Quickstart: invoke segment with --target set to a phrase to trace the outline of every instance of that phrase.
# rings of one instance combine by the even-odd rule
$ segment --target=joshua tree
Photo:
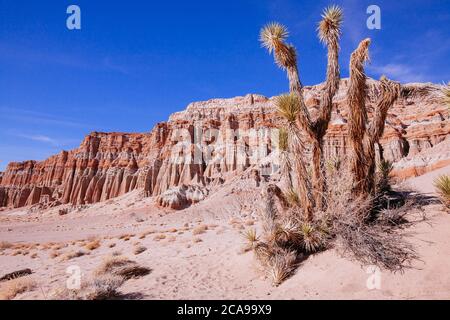
[[[287,120],[287,147],[293,155],[293,164],[294,170],[297,174],[297,190],[306,219],[311,219],[313,210],[314,202],[311,192],[311,187],[304,159],[302,156],[304,148],[301,140],[300,131],[296,124],[296,120],[300,111],[300,100],[296,94],[291,94],[287,95],[282,95],[276,98],[276,103],[279,113]]]
[[[322,207],[323,196],[325,189],[324,168],[323,145],[323,140],[331,118],[332,106],[332,100],[339,88],[340,78],[339,61],[338,63],[339,53],[339,41],[341,33],[341,27],[343,16],[342,10],[336,6],[331,6],[325,10],[322,16],[322,20],[319,24],[318,31],[319,39],[327,46],[328,54],[327,73],[325,87],[320,102],[320,112],[319,116],[313,125],[315,136],[313,140],[313,163],[314,167],[313,174],[313,181],[315,185],[315,197],[319,207]]]
[[[400,96],[401,92],[400,85],[387,79],[383,76],[380,81],[381,87],[381,95],[376,105],[374,117],[367,127],[368,118],[365,104],[367,93],[366,80],[366,76],[364,72],[364,64],[369,58],[369,51],[370,39],[365,39],[359,45],[356,50],[352,53],[350,61],[350,85],[347,93],[349,109],[349,136],[351,145],[350,158],[350,163],[351,171],[354,176],[354,187],[353,191],[356,196],[366,196],[373,193],[375,184],[375,147],[383,133],[388,110]]]
[[[312,143],[313,159],[313,172],[312,176],[313,182],[314,199],[317,205],[321,208],[323,205],[323,193],[325,189],[324,168],[324,161],[322,149],[323,145],[323,138],[326,132],[331,116],[332,106],[332,100],[339,87],[340,76],[338,60],[339,48],[340,28],[342,21],[342,10],[336,6],[326,8],[322,16],[322,20],[319,24],[318,31],[319,38],[323,43],[327,45],[328,55],[327,77],[324,90],[320,102],[320,109],[319,114],[316,120],[312,121],[310,115],[303,98],[302,85],[299,78],[297,63],[296,50],[292,45],[284,43],[289,33],[283,25],[276,23],[269,24],[262,29],[260,37],[263,47],[267,48],[270,54],[273,52],[276,64],[286,71],[289,81],[290,93],[298,99],[298,110],[296,118],[297,126],[304,130]],[[306,184],[309,184],[309,178],[306,176],[298,179],[307,179]],[[297,149],[302,153],[301,157],[303,158],[303,149]],[[300,195],[302,199],[306,195]],[[296,158],[301,156],[296,154]]]

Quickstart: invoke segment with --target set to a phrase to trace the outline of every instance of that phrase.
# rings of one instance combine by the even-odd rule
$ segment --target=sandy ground
[[[429,221],[420,223],[409,229],[409,240],[415,246],[421,261],[414,261],[414,268],[396,274],[381,270],[375,274],[380,280],[378,288],[369,289],[367,285],[374,276],[370,272],[370,266],[363,266],[342,256],[335,248],[313,255],[303,262],[292,277],[278,287],[273,287],[260,268],[252,253],[243,251],[244,241],[242,233],[245,229],[259,227],[258,212],[262,204],[259,190],[249,180],[236,180],[211,193],[207,200],[181,211],[164,210],[154,206],[151,198],[140,199],[137,192],[59,216],[58,209],[30,213],[28,208],[0,212],[0,241],[16,244],[20,243],[35,244],[21,250],[12,248],[0,250],[0,275],[20,269],[29,268],[33,270],[32,276],[39,284],[34,290],[17,295],[16,299],[48,299],[56,289],[64,287],[68,275],[65,270],[70,266],[79,266],[82,272],[82,281],[89,279],[93,271],[105,257],[114,252],[119,252],[142,265],[151,268],[151,273],[144,277],[128,280],[119,290],[124,294],[145,299],[450,299],[450,215],[445,213],[440,204],[433,203],[424,207]],[[450,172],[450,166],[407,181],[408,186],[433,197],[432,179],[437,175]],[[81,250],[87,251],[87,255],[67,260],[62,258],[65,253]],[[83,245],[95,239],[100,239],[100,248],[87,250]],[[132,252],[138,246],[145,246],[147,250],[137,255]]]

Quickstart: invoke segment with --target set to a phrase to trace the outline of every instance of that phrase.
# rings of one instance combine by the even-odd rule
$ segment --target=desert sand
[[[142,299],[450,299],[450,236],[450,216],[434,198],[432,182],[437,175],[450,173],[450,165],[418,177],[409,179],[402,184],[432,198],[422,212],[413,214],[409,219],[422,219],[424,213],[427,219],[406,230],[409,240],[415,247],[421,259],[413,262],[413,267],[403,273],[380,270],[379,287],[370,289],[367,284],[371,277],[370,266],[362,265],[336,248],[312,255],[300,265],[293,276],[277,287],[272,286],[251,252],[245,252],[243,231],[250,228],[260,229],[259,212],[262,207],[261,188],[257,188],[252,180],[236,178],[217,189],[213,189],[206,200],[179,211],[159,208],[154,204],[154,198],[144,198],[137,190],[114,199],[73,210],[62,216],[58,214],[60,207],[34,212],[26,207],[0,212],[0,234],[2,243],[27,244],[22,250],[15,248],[5,248],[0,251],[1,274],[29,267],[33,272],[31,276],[38,284],[34,289],[17,295],[14,299],[52,299],[57,291],[64,287],[69,275],[65,270],[70,266],[79,266],[82,272],[82,282],[90,278],[93,271],[105,257],[115,252],[125,256],[152,270],[147,276],[128,280],[119,290],[124,296]],[[65,254],[83,249],[85,255],[69,259],[64,258]],[[90,250],[84,245],[98,239],[101,246]],[[135,255],[134,251],[137,246],[144,246],[147,250]]]

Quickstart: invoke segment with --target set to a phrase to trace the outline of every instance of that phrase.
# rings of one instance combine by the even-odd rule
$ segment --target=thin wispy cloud
[[[45,113],[22,109],[13,108],[5,107],[0,107],[0,119],[11,120],[18,121],[16,122],[33,123],[44,124],[61,126],[78,127],[91,127],[90,124],[80,122],[69,118],[61,117],[56,117],[53,115]]]
[[[28,139],[33,141],[42,142],[50,144],[54,146],[58,146],[59,144],[60,143],[56,140],[45,135],[33,135],[17,134],[16,136],[21,138]]]
[[[66,52],[58,51],[48,52],[37,49],[33,49],[31,44],[25,48],[21,45],[9,44],[0,44],[0,58],[4,61],[12,61],[16,63],[34,65],[52,65],[76,69],[102,71],[115,72],[126,75],[130,74],[129,68],[117,62],[109,55],[102,57],[101,55],[85,57]]]
[[[369,71],[375,73],[378,77],[384,75],[391,79],[394,79],[403,83],[420,82],[425,82],[427,78],[424,74],[419,73],[414,69],[404,64],[390,63],[385,65],[369,65],[368,68]]]

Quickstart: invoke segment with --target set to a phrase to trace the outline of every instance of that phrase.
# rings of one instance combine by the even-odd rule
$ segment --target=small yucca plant
[[[290,218],[286,218],[278,225],[277,236],[277,243],[286,244],[291,244],[299,242],[300,238],[299,230],[299,226],[298,224],[294,219]]]
[[[448,175],[442,175],[440,176],[434,180],[434,185],[442,203],[448,209],[450,209],[450,176]]]
[[[297,193],[292,189],[291,189],[284,193],[286,199],[290,206],[294,207],[295,206],[300,206],[300,199]]]
[[[268,273],[272,280],[273,286],[278,286],[291,275],[295,267],[296,261],[296,253],[293,251],[281,251],[276,253],[272,260],[270,261],[270,265],[268,271]]]
[[[378,190],[382,192],[389,191],[390,189],[390,174],[393,169],[393,162],[386,160],[382,159],[384,160],[381,160],[378,166]]]
[[[245,231],[244,236],[249,245],[249,246],[253,248],[258,241],[259,241],[259,237],[258,237],[255,229],[249,229]]]
[[[260,241],[255,244],[254,249],[254,253],[256,257],[263,265],[267,265],[268,263],[271,259],[273,255],[273,253],[271,249],[267,243]]]
[[[324,237],[322,233],[315,228],[312,224],[308,222],[304,222],[301,226],[300,230],[302,239],[302,245],[305,250],[307,253],[311,253],[316,252],[323,247],[324,243]]]
[[[300,102],[298,97],[294,94],[283,94],[285,95],[278,96],[275,100],[275,104],[278,110],[278,113],[283,117],[290,123],[294,123],[300,111]]]

